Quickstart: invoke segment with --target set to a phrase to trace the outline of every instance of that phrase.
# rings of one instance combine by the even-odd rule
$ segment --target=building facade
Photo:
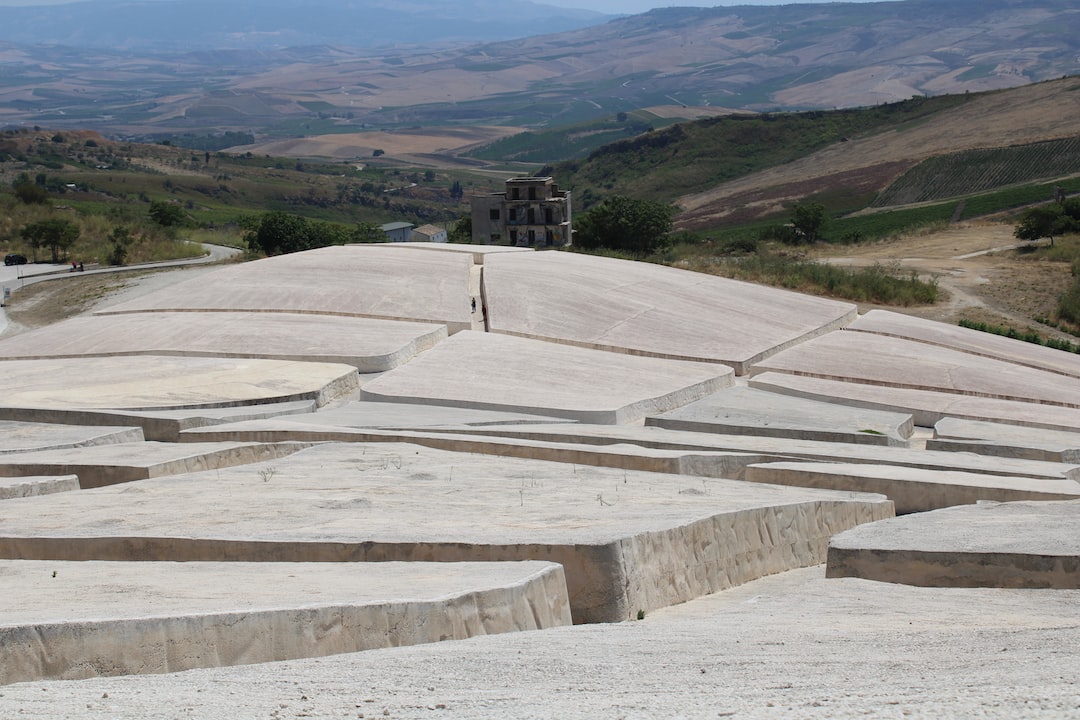
[[[520,177],[507,180],[505,191],[489,195],[474,197],[471,201],[472,237],[474,243],[511,245],[522,247],[564,247],[572,244],[572,212],[570,191],[560,191],[552,177]]]

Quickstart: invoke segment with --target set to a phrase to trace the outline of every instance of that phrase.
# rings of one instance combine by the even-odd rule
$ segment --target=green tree
[[[350,234],[350,242],[355,243],[381,243],[387,240],[386,233],[376,224],[369,222],[360,222],[355,225]]]
[[[585,248],[603,248],[628,251],[643,254],[653,253],[667,246],[669,242],[668,236],[672,229],[675,207],[664,203],[618,195],[607,198],[587,211],[575,221],[575,244]]]
[[[472,243],[472,220],[471,215],[464,215],[455,222],[448,233],[448,241],[452,243],[468,244]]]
[[[62,251],[65,257],[68,249],[73,245],[80,235],[80,229],[76,224],[70,221],[61,219],[49,219],[25,225],[20,232],[21,236],[28,241],[35,250],[39,248],[46,247],[50,249],[53,263],[59,263]]]
[[[134,243],[134,238],[128,228],[121,226],[117,226],[112,230],[107,239],[111,245],[109,260],[109,264],[115,266],[119,266],[124,264],[128,255],[130,247]]]
[[[13,192],[18,199],[25,204],[45,204],[49,202],[49,194],[43,186],[32,181],[27,173],[21,173],[13,183]]]
[[[273,211],[263,215],[257,224],[247,232],[246,239],[252,250],[261,251],[269,256],[306,250],[312,248],[310,224],[305,218],[280,211]]]
[[[154,222],[163,227],[177,227],[183,225],[186,220],[186,216],[182,207],[178,205],[165,201],[154,201],[150,203],[149,216]]]
[[[825,226],[827,219],[824,206],[818,203],[808,203],[806,204],[796,204],[792,210],[791,223],[793,228],[796,241],[801,244],[811,244],[818,241]]]
[[[1036,241],[1044,237],[1048,237],[1052,247],[1054,243],[1054,236],[1066,231],[1071,223],[1067,219],[1060,208],[1044,205],[1027,209],[1022,215],[1014,231],[1014,236],[1018,239],[1030,242]]]

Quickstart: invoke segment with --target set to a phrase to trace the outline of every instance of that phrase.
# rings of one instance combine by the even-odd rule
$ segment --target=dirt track
[[[936,277],[943,296],[934,306],[898,309],[902,312],[955,324],[961,319],[1009,325],[1022,329],[1034,325],[1033,318],[1052,316],[1058,297],[1070,282],[1070,267],[1065,263],[1031,259],[1014,249],[1017,245],[1012,225],[997,223],[964,223],[942,231],[860,246],[829,247],[819,253],[818,258],[834,264],[856,266],[882,265],[916,271],[923,278]],[[859,310],[863,312],[876,306],[864,304]],[[1039,327],[1044,334],[1055,334],[1049,328]]]

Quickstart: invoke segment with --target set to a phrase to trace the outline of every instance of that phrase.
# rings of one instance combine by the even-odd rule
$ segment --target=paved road
[[[202,243],[203,247],[208,250],[208,254],[195,258],[129,265],[119,267],[107,266],[86,268],[84,272],[72,273],[70,264],[59,264],[37,263],[15,266],[0,266],[0,297],[3,301],[0,305],[0,334],[7,329],[7,320],[2,306],[7,302],[9,294],[13,294],[27,285],[43,281],[60,281],[67,278],[81,277],[90,274],[117,273],[212,263],[235,256],[242,251],[236,248]]]

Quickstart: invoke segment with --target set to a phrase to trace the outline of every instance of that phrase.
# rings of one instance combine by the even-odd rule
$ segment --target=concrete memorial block
[[[786,347],[847,324],[856,318],[855,305],[657,265],[569,253],[544,252],[503,254],[488,257],[484,267],[486,309],[490,331],[624,353],[694,361],[724,363],[743,375],[748,366]]]
[[[67,492],[80,489],[78,476],[74,475],[64,475],[60,476],[40,476],[0,477],[0,500],[8,500],[14,498],[30,497],[61,492]]]
[[[934,437],[927,441],[927,449],[960,452],[970,452],[987,455],[1071,463],[1080,462],[1080,432],[1056,431],[996,423],[945,418],[934,425]]]
[[[437,325],[337,316],[285,313],[225,312],[203,313],[171,312],[167,313],[149,312],[79,317],[0,341],[0,359],[29,359],[71,357],[139,355],[172,355],[192,357],[258,358],[353,365],[362,373],[383,372],[407,361],[446,337],[446,327]]]
[[[19,590],[0,594],[0,684],[55,678],[77,679],[108,675],[160,673],[313,657],[569,625],[570,613],[562,567],[549,563],[276,563],[62,562],[0,561],[0,574],[6,586]]]
[[[180,434],[180,442],[259,442],[266,443],[296,441],[310,442],[367,443],[406,442],[430,448],[459,452],[662,473],[735,479],[743,479],[747,465],[783,459],[784,455],[753,452],[703,452],[656,449],[625,443],[602,445],[568,442],[550,442],[485,435],[455,434],[452,428],[438,428],[439,432],[353,428],[308,421],[308,416],[297,420],[281,419],[245,422],[188,430]]]
[[[830,543],[827,571],[829,577],[857,577],[871,580],[929,587],[1080,588],[1080,501],[1063,502],[1035,502],[989,503],[962,506],[905,516],[839,534]]]
[[[0,503],[0,557],[16,559],[73,560],[346,562],[363,561],[425,561],[458,562],[545,560],[563,565],[574,622],[618,621],[775,572],[822,562],[829,537],[846,528],[892,515],[892,503],[879,496],[781,487],[446,452],[404,444],[360,445],[320,445],[270,463],[150,479],[131,485]]]
[[[749,379],[750,387],[793,396],[875,409],[910,412],[917,426],[932,427],[946,417],[975,420],[993,421],[1021,426],[1059,430],[1074,430],[1080,427],[1080,411],[1075,408],[955,394],[951,392],[928,391],[825,379],[774,372],[766,372]]]
[[[1080,356],[1054,349],[981,331],[882,310],[872,310],[855,321],[846,329],[907,339],[960,351],[1059,374],[1080,378]]]
[[[736,435],[748,435],[873,445],[906,446],[914,428],[911,414],[880,411],[804,399],[743,387],[733,387],[690,404],[662,414],[647,417],[644,424],[668,429]]]
[[[348,365],[325,363],[302,363],[278,360],[134,356],[118,358],[81,358],[0,361],[0,394],[6,419],[34,419],[34,410],[158,410],[312,400],[319,405],[355,389],[359,383],[356,368]],[[72,415],[66,422],[82,424]]]
[[[352,401],[331,407],[327,407],[303,417],[288,419],[311,426],[328,426],[350,428],[393,429],[417,429],[435,426],[493,426],[507,424],[557,423],[566,424],[566,418],[524,413],[494,411],[448,406],[408,404],[388,402]]]
[[[183,444],[147,442],[71,449],[51,450],[0,455],[0,477],[17,477],[29,475],[77,475],[81,489],[92,488],[199,470],[216,469],[277,460],[307,447],[306,443],[288,442],[270,444],[254,443],[187,443]]]
[[[39,450],[69,448],[123,443],[140,442],[144,437],[141,429],[137,427],[109,426],[85,426],[0,420],[0,455],[11,453]]]
[[[838,332],[813,339],[755,364],[750,375],[774,372],[887,387],[933,391],[1078,409],[1080,405],[1080,381],[1057,374],[906,339],[861,332]]]
[[[225,268],[103,310],[100,314],[157,311],[238,311],[324,314],[432,323],[446,325],[450,332],[478,327],[472,304],[469,282],[474,282],[472,255],[464,253],[405,251],[380,244],[337,246],[278,256]]]
[[[970,454],[923,450],[912,448],[862,445],[739,435],[720,435],[635,426],[578,425],[562,425],[501,426],[496,428],[466,427],[454,429],[430,428],[427,434],[448,433],[537,442],[587,444],[606,446],[625,443],[646,448],[687,451],[770,455],[777,459],[907,466],[932,470],[956,470],[983,474],[1057,480],[1062,479],[1080,479],[1080,465],[1013,458],[984,457]]]
[[[409,363],[362,385],[362,400],[424,404],[557,416],[583,422],[606,423],[630,423],[652,414],[687,404],[734,383],[731,368],[716,364],[696,363],[623,355],[503,335],[468,332],[457,334]]]
[[[775,462],[747,466],[745,477],[747,481],[775,484],[883,494],[894,502],[896,515],[928,511],[958,505],[973,504],[981,501],[1064,500],[1080,499],[1080,482],[1068,479],[1041,479],[980,474],[974,472],[933,470],[892,465],[837,463]]]
[[[141,433],[141,437],[131,437],[127,442],[143,439],[154,441],[177,442],[181,430],[228,422],[311,413],[317,409],[315,400],[299,401],[225,407],[198,407],[178,410],[134,411],[105,410],[97,411],[80,409],[72,410],[57,408],[36,409],[0,407],[0,418],[19,418],[39,424],[78,423],[83,426],[92,427],[114,424],[135,426],[136,431]]]

